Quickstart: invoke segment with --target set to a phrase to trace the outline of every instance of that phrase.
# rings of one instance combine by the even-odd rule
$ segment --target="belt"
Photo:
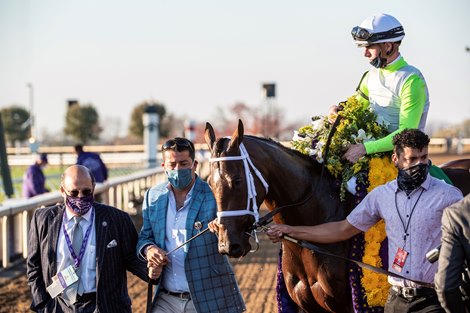
[[[436,295],[436,291],[432,288],[425,287],[417,288],[407,287],[393,286],[392,285],[391,290],[397,294],[407,299],[409,299],[417,297],[423,297],[427,296]]]
[[[171,296],[180,298],[182,300],[191,300],[191,296],[189,292],[183,292],[181,293],[168,291],[168,290],[161,288],[160,291],[166,294],[171,295]]]
[[[77,302],[85,302],[89,301],[96,300],[96,292],[92,292],[90,293],[85,293],[81,295],[77,295]]]

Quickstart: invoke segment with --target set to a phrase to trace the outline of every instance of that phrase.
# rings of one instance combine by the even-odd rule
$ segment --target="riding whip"
[[[197,238],[199,236],[203,234],[208,231],[209,231],[209,228],[207,228],[205,229],[189,239],[184,242],[180,245],[170,251],[166,253],[166,257],[167,256],[177,250],[183,247],[193,240]]]
[[[292,242],[302,247],[313,251],[321,254],[336,258],[353,263],[363,268],[382,274],[409,281],[414,282],[423,286],[430,287],[432,288],[432,285],[428,283],[407,278],[397,274],[381,268],[355,260],[335,254],[328,251],[311,243],[302,240],[298,240],[292,237],[285,235],[284,234],[282,238]]]
[[[149,279],[147,291],[147,304],[146,313],[151,313],[152,311],[152,307],[153,289],[153,285],[155,285],[157,280]],[[170,251],[166,253],[166,256],[183,247],[193,240],[195,239],[209,230],[209,228],[205,229],[194,236],[187,240],[183,243]]]

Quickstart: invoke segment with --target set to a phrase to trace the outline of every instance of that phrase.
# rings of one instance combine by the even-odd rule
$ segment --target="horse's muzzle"
[[[244,233],[239,236],[235,236],[224,227],[221,229],[219,229],[219,233],[218,248],[219,253],[232,257],[236,258],[244,256],[250,251],[251,247],[249,241]],[[238,232],[235,233],[238,234]]]
[[[219,243],[218,250],[219,248],[219,253],[232,257],[236,258],[244,256],[247,252],[248,250],[243,249],[242,245],[238,244],[231,244],[227,245],[224,243]]]

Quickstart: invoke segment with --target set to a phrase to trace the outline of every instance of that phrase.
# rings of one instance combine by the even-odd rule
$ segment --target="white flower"
[[[362,143],[370,141],[374,139],[371,134],[367,135],[365,131],[363,129],[359,129],[357,135],[351,135],[351,136],[355,143]]]
[[[294,131],[294,134],[292,140],[295,141],[304,141],[308,139],[308,138],[302,135],[301,134],[300,136],[298,131]]]
[[[319,141],[316,145],[314,149],[311,149],[311,151],[309,151],[309,155],[311,156],[315,156],[318,162],[321,163],[323,162],[322,153],[322,147],[323,147],[325,143],[323,141]]]
[[[321,119],[318,119],[314,121],[312,121],[312,127],[314,131],[317,131],[323,128],[324,128],[324,122],[323,118],[319,118]]]

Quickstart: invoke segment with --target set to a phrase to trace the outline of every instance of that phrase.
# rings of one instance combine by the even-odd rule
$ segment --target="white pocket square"
[[[117,243],[115,239],[112,240],[112,241],[107,244],[107,248],[112,248],[117,246]]]

